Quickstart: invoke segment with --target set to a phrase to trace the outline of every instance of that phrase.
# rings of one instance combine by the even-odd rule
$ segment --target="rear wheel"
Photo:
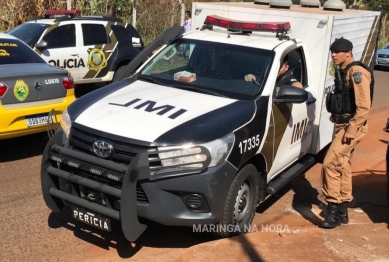
[[[95,84],[93,83],[90,84],[78,84],[74,86],[74,90],[76,98],[78,98],[96,89],[94,89]]]
[[[217,230],[217,235],[220,237],[229,237],[246,233],[250,230],[250,226],[255,215],[259,194],[259,177],[257,169],[253,165],[249,164],[239,171],[231,184],[224,207],[223,218],[219,226],[219,230]]]
[[[119,81],[119,78],[124,71],[127,66],[128,65],[123,65],[119,67],[116,71],[112,80],[112,83],[116,83],[115,82]]]

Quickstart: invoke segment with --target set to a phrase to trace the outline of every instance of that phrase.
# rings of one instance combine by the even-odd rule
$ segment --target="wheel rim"
[[[246,216],[249,211],[249,209],[251,205],[251,182],[247,180],[245,180],[240,187],[240,188],[237,195],[236,200],[234,207],[234,214],[233,212],[234,220],[234,224],[239,224]]]

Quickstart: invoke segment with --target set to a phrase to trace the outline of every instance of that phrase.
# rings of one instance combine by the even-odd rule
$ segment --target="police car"
[[[360,15],[345,12],[322,14],[323,10],[301,8],[297,11],[271,10],[267,6],[245,11],[245,18],[231,12],[220,17],[212,14],[219,4],[226,10],[225,3],[215,3],[207,14],[205,5],[197,13],[205,16],[198,30],[183,34],[183,27],[169,28],[138,55],[123,72],[118,82],[80,98],[63,114],[60,130],[51,138],[43,154],[41,175],[44,200],[51,210],[58,211],[70,205],[73,218],[110,232],[112,219],[120,220],[125,237],[134,242],[147,228],[138,218],[142,218],[166,225],[197,227],[224,237],[249,232],[258,202],[264,201],[267,196],[276,193],[292,179],[315,163],[317,154],[330,143],[333,128],[324,104],[326,88],[331,82],[329,47],[334,32],[343,32],[342,24],[333,23],[335,19],[351,19],[345,25],[355,24],[354,33],[363,41],[378,41],[369,37],[375,29],[371,18],[359,21]],[[299,55],[298,63],[290,69],[303,88],[275,85],[281,63],[291,50]],[[272,21],[243,20],[250,19],[250,12],[257,18],[264,17]],[[256,81],[245,81],[246,74],[256,75]],[[379,17],[379,13],[361,12],[363,16]],[[367,25],[369,19],[371,28],[360,30],[360,23]],[[363,45],[359,45],[354,54],[359,57]],[[324,18],[329,22],[324,25],[317,26]],[[188,54],[183,55],[184,46],[189,46]],[[317,13],[307,16],[308,11]],[[162,45],[152,56],[153,51]]]
[[[112,81],[123,69],[144,47],[141,37],[134,27],[118,18],[106,16],[81,16],[80,10],[45,10],[43,16],[32,18],[29,22],[22,24],[7,33],[20,39],[32,47],[45,60],[51,65],[68,70],[74,78],[75,84],[87,84]]]
[[[67,70],[55,67],[48,64],[35,52],[30,47],[20,40],[8,34],[0,33],[0,140],[47,131],[46,123],[51,123],[54,127],[56,122],[60,120],[62,114],[69,105],[75,100],[73,79],[69,74]],[[51,117],[47,117],[49,112],[51,112]]]

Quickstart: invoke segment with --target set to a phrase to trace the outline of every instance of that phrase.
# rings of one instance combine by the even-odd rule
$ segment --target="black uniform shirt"
[[[277,77],[276,86],[276,87],[280,87],[284,85],[291,85],[296,82],[298,82],[298,80],[294,76],[287,72],[281,77],[278,79]]]
[[[277,95],[279,90],[281,86],[286,85],[291,85],[296,82],[298,82],[298,80],[288,71],[282,76],[278,78],[277,77],[276,83],[273,94],[273,96],[275,96]]]

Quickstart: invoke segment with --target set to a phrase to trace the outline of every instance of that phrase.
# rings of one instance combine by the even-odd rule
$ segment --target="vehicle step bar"
[[[266,190],[267,194],[274,194],[277,192],[289,182],[292,180],[307,169],[313,164],[315,163],[315,156],[312,155],[308,155],[303,158],[296,163],[291,167],[288,170],[275,180],[271,182],[270,183]]]
[[[57,189],[55,188],[50,188],[49,193],[51,195],[59,198],[76,205],[80,207],[83,207],[87,209],[115,219],[120,220],[120,215],[119,211],[114,210],[95,203],[89,201],[78,197]]]

